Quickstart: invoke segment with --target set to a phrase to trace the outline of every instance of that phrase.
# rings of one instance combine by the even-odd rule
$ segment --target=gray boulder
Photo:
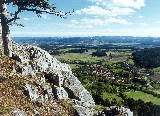
[[[133,112],[129,109],[121,106],[122,107],[116,106],[110,106],[112,107],[108,107],[103,110],[99,115],[107,116],[110,115],[114,115],[127,116],[133,116]]]
[[[21,66],[21,70],[23,75],[27,75],[31,74],[33,78],[38,72],[42,72],[46,82],[52,84],[52,90],[48,89],[46,93],[48,93],[41,97],[47,99],[51,98],[66,99],[72,99],[76,101],[73,105],[79,116],[87,116],[92,115],[90,109],[95,103],[92,97],[89,93],[82,85],[80,81],[73,75],[70,67],[66,64],[59,62],[56,58],[52,56],[47,52],[38,47],[34,46],[21,46],[17,44],[13,43],[13,50],[12,54],[13,58],[20,62]],[[40,98],[36,93],[34,89],[28,84],[24,85],[24,89],[28,94],[29,98],[34,102],[38,100]]]
[[[22,111],[18,109],[13,109],[11,113],[11,116],[27,116],[24,111]]]
[[[34,102],[38,101],[39,96],[36,92],[37,90],[30,85],[31,84],[25,83],[25,85],[23,87],[25,95],[29,97],[32,102]]]

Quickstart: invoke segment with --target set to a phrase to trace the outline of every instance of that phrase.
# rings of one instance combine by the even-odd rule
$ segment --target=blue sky
[[[24,12],[20,14],[20,20],[17,21],[26,27],[22,27],[12,26],[10,28],[12,36],[27,36],[31,37],[35,36],[39,37],[53,37],[58,36],[62,37],[79,36],[156,36],[160,36],[160,0],[50,0],[50,3],[54,3],[58,10],[66,11],[71,11],[74,9],[74,13],[66,19],[62,19],[53,15],[43,14],[42,18],[38,18],[35,13],[29,12]],[[13,7],[9,7],[10,10],[13,10]]]

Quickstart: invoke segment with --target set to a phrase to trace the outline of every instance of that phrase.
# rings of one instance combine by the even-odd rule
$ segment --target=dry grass
[[[38,104],[31,102],[30,101],[23,93],[22,88],[21,90],[22,85],[26,82],[29,83],[36,84],[36,80],[33,79],[35,78],[25,77],[19,73],[13,74],[13,66],[17,67],[16,66],[16,62],[13,60],[5,56],[2,57],[0,57],[0,115],[6,116],[10,116],[11,115],[11,111],[15,108],[17,108],[25,112],[28,116],[32,116],[33,114],[33,110],[35,110],[39,112],[41,116],[53,116],[53,114],[57,114],[65,116],[71,116],[73,115],[73,111],[71,108],[71,107],[64,105],[64,101],[60,100],[55,100],[45,101],[43,105],[44,106],[39,106]],[[65,104],[67,104],[66,102]]]

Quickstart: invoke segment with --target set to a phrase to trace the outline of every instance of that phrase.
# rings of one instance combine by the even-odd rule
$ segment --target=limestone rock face
[[[12,116],[27,116],[24,112],[18,109],[13,109],[12,113],[11,111]]]
[[[36,93],[35,88],[32,88],[31,85],[30,85],[26,83],[24,86],[24,92],[28,97],[29,95],[30,100],[33,101],[37,101],[38,97],[39,97]]]
[[[119,115],[117,114],[116,113],[117,112],[111,112],[113,111],[117,110],[115,111],[120,112],[118,113],[122,116],[133,116],[133,112],[129,109],[121,106],[122,107],[115,106],[111,106],[109,107],[105,107],[107,108],[103,110],[99,115],[107,116],[110,115]],[[113,114],[111,113],[115,113],[116,114]]]
[[[37,78],[37,82],[41,85],[45,94],[42,96],[45,100],[57,98],[58,99],[72,99],[74,102],[73,106],[77,112],[78,115],[83,116],[92,116],[90,108],[95,104],[95,103],[92,97],[89,93],[82,85],[80,81],[73,75],[70,67],[66,64],[60,62],[54,57],[53,57],[47,52],[38,47],[34,46],[24,46],[13,43],[13,50],[12,55],[14,59],[20,63],[20,67],[17,71],[21,72],[24,75],[31,75],[33,79],[34,78]],[[36,94],[35,90],[29,84],[25,84],[24,87],[24,91],[28,92],[28,94],[29,98],[33,101],[35,101],[39,98],[38,94]],[[43,83],[48,83],[53,86],[50,87],[52,88],[48,88],[44,86],[43,87]],[[41,73],[38,79],[37,77],[37,72],[38,73]]]
[[[47,88],[45,91],[45,98],[44,96],[45,100],[53,100],[54,98],[54,96],[52,88]]]

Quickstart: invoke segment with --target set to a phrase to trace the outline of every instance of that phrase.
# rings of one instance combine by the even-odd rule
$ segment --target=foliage
[[[96,103],[97,104],[106,106],[110,106],[114,104],[122,104],[118,101],[120,101],[120,98],[115,94],[119,91],[119,87],[118,87],[111,82],[113,81],[111,81],[105,77],[103,77],[99,75],[94,74],[92,73],[93,69],[87,69],[87,66],[83,66],[85,67],[78,68],[73,71],[75,74],[79,79],[87,90],[91,93]],[[102,70],[101,68],[100,70]]]
[[[92,56],[103,57],[101,56],[106,56],[106,50],[104,50],[98,49],[97,51],[92,53]]]
[[[100,111],[104,109],[105,107],[101,105],[97,105],[93,106],[93,109],[96,111]]]
[[[151,103],[157,110],[159,106],[154,103],[159,100],[157,93],[150,88],[154,88],[154,86],[159,87],[158,83],[155,83],[148,79],[147,78],[145,74],[151,74],[152,69],[145,69],[144,67],[144,70],[140,69],[135,66],[135,62],[136,61],[132,60],[131,52],[133,51],[124,49],[125,50],[119,49],[109,49],[106,56],[102,57],[95,57],[89,56],[94,52],[95,52],[100,49],[102,50],[106,49],[98,48],[101,47],[105,47],[103,46],[95,46],[94,51],[93,49],[92,51],[90,47],[83,47],[88,49],[88,52],[82,53],[81,54],[77,53],[66,53],[59,56],[57,57],[60,57],[65,60],[64,62],[76,64],[78,64],[78,65],[73,71],[73,72],[79,79],[87,90],[90,92],[94,99],[97,105],[107,106],[111,106],[115,105],[128,107],[133,111],[135,115],[146,115],[145,109],[146,110],[151,110],[149,109],[153,110],[151,111],[146,112],[150,114],[152,113],[154,114],[158,113],[157,111],[152,109],[150,105]],[[135,95],[138,96],[143,96],[140,100],[136,99],[132,99],[126,96],[126,97],[119,95],[124,93],[122,92],[132,92],[134,91],[141,91],[143,95]],[[64,51],[69,51],[73,49],[77,49],[79,50],[83,48],[82,46],[76,46],[72,45],[72,46],[62,49]],[[105,75],[105,71],[112,74],[111,75],[115,78],[113,79],[112,79]],[[93,61],[92,58],[94,58],[99,59],[94,61]],[[139,85],[141,86],[137,86],[137,83],[141,84]],[[151,99],[151,102],[148,101]],[[83,63],[81,62],[79,61],[83,61]],[[125,93],[128,94],[130,93]],[[147,101],[144,100],[149,100]]]
[[[146,48],[139,51],[134,52],[132,55],[133,55],[133,59],[136,65],[142,68],[155,68],[160,66],[160,61],[159,63],[160,59],[160,48],[158,47],[154,48]]]
[[[134,115],[143,116],[158,116],[160,113],[160,106],[158,105],[156,105],[149,101],[147,102],[145,102],[141,99],[134,99],[132,98],[133,96],[128,97],[124,94],[120,94],[121,98],[124,100],[124,104],[130,108],[134,113]],[[144,94],[139,93],[143,96]]]
[[[68,50],[68,53],[81,53],[88,52],[88,49],[84,49],[83,48],[79,49],[74,49]]]

